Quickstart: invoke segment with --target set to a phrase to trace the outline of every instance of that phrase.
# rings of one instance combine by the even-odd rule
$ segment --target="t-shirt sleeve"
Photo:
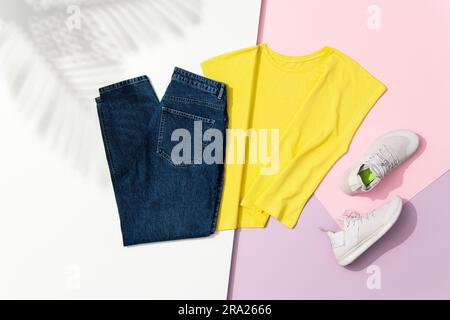
[[[350,58],[345,56],[343,63],[342,74],[343,81],[339,104],[337,106],[336,110],[338,117],[338,125],[340,130],[339,134],[343,145],[345,146],[345,150],[347,150],[353,137],[366,116],[370,110],[386,90],[386,86],[372,75],[356,62]]]
[[[245,66],[249,64],[249,61],[254,60],[254,55],[257,51],[255,46],[245,48],[221,54],[217,56],[208,59],[202,62],[201,65],[202,70],[205,77],[231,85],[237,83],[241,84],[240,79],[246,76],[249,77],[251,74],[244,75],[250,70],[245,70]],[[239,88],[242,90],[246,90],[246,88]]]
[[[208,59],[201,63],[201,66],[204,76],[213,80],[226,83],[228,84],[232,78],[232,73],[234,69],[232,67],[233,60],[229,53],[225,53],[227,54],[222,54],[218,56]]]

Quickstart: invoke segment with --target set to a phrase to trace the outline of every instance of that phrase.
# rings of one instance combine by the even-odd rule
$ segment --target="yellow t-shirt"
[[[331,167],[347,150],[353,136],[366,114],[385,90],[385,86],[371,75],[352,59],[335,49],[327,47],[306,56],[287,56],[274,52],[265,43],[221,55],[203,62],[202,67],[205,76],[227,84],[229,124],[232,134],[228,135],[224,183],[221,203],[217,224],[217,230],[241,228],[260,228],[265,226],[269,216],[273,216],[289,228],[294,227],[305,204]],[[244,145],[238,143],[239,130],[249,133]],[[260,158],[261,150],[255,152],[254,145],[266,150]],[[257,144],[265,139],[266,149]],[[238,156],[243,146],[244,150],[243,158]],[[279,142],[277,146],[273,141]]]

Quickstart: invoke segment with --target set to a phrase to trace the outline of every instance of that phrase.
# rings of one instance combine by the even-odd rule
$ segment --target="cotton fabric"
[[[353,136],[369,110],[387,88],[351,58],[331,47],[325,47],[318,51],[304,56],[288,56],[275,52],[265,44],[255,46],[220,55],[202,63],[202,68],[205,76],[227,84],[229,124],[230,129],[279,130],[279,170],[273,175],[261,175],[261,169],[270,165],[259,163],[250,163],[248,157],[244,163],[226,160],[224,188],[217,224],[217,230],[241,228],[260,228],[265,226],[269,216],[273,216],[289,228],[294,227],[305,204],[331,167],[347,150]],[[247,156],[250,148],[248,141],[245,147]],[[230,153],[230,147],[230,138],[226,153]]]

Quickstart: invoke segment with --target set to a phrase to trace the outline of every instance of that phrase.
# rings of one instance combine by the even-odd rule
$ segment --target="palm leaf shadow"
[[[97,93],[97,88],[105,84],[108,79],[117,79],[124,73],[123,58],[138,49],[141,43],[150,43],[153,47],[161,43],[169,36],[180,37],[184,35],[187,25],[196,25],[201,19],[202,0],[185,1],[181,0],[80,0],[63,1],[21,0],[0,0],[0,67],[1,73],[10,88],[18,109],[33,125],[38,135],[52,147],[60,151],[73,164],[76,169],[90,176],[95,176],[101,181],[107,181],[108,174],[103,159],[104,155],[95,106],[93,99]],[[76,5],[80,10],[80,28],[75,30],[68,27],[68,7]]]

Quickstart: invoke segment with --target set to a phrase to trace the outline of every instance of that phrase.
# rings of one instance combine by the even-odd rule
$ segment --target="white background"
[[[208,238],[142,245],[126,248],[122,247],[118,215],[112,188],[107,172],[107,167],[94,102],[95,88],[142,74],[148,74],[160,97],[169,83],[172,70],[175,65],[200,73],[200,62],[207,58],[232,50],[253,45],[256,41],[260,4],[259,0],[205,0],[200,2],[200,20],[183,28],[182,37],[161,30],[162,38],[156,46],[144,38],[137,48],[127,51],[122,58],[122,73],[102,73],[100,67],[86,69],[96,87],[82,88],[85,81],[77,84],[75,76],[69,86],[80,86],[79,97],[83,104],[83,91],[93,98],[84,106],[74,106],[75,99],[59,88],[68,73],[61,72],[56,78],[52,66],[66,71],[66,60],[62,59],[52,65],[38,60],[43,49],[34,51],[25,38],[14,37],[14,43],[23,50],[13,50],[0,46],[0,111],[0,298],[77,298],[222,299],[226,298],[232,248],[233,232],[224,232]],[[33,95],[33,89],[40,91],[51,102],[46,104]],[[12,82],[23,90],[11,90]],[[18,56],[16,52],[27,52],[29,56]],[[87,146],[73,151],[76,144]],[[29,66],[25,59],[33,59]],[[91,165],[85,164],[88,157]]]

